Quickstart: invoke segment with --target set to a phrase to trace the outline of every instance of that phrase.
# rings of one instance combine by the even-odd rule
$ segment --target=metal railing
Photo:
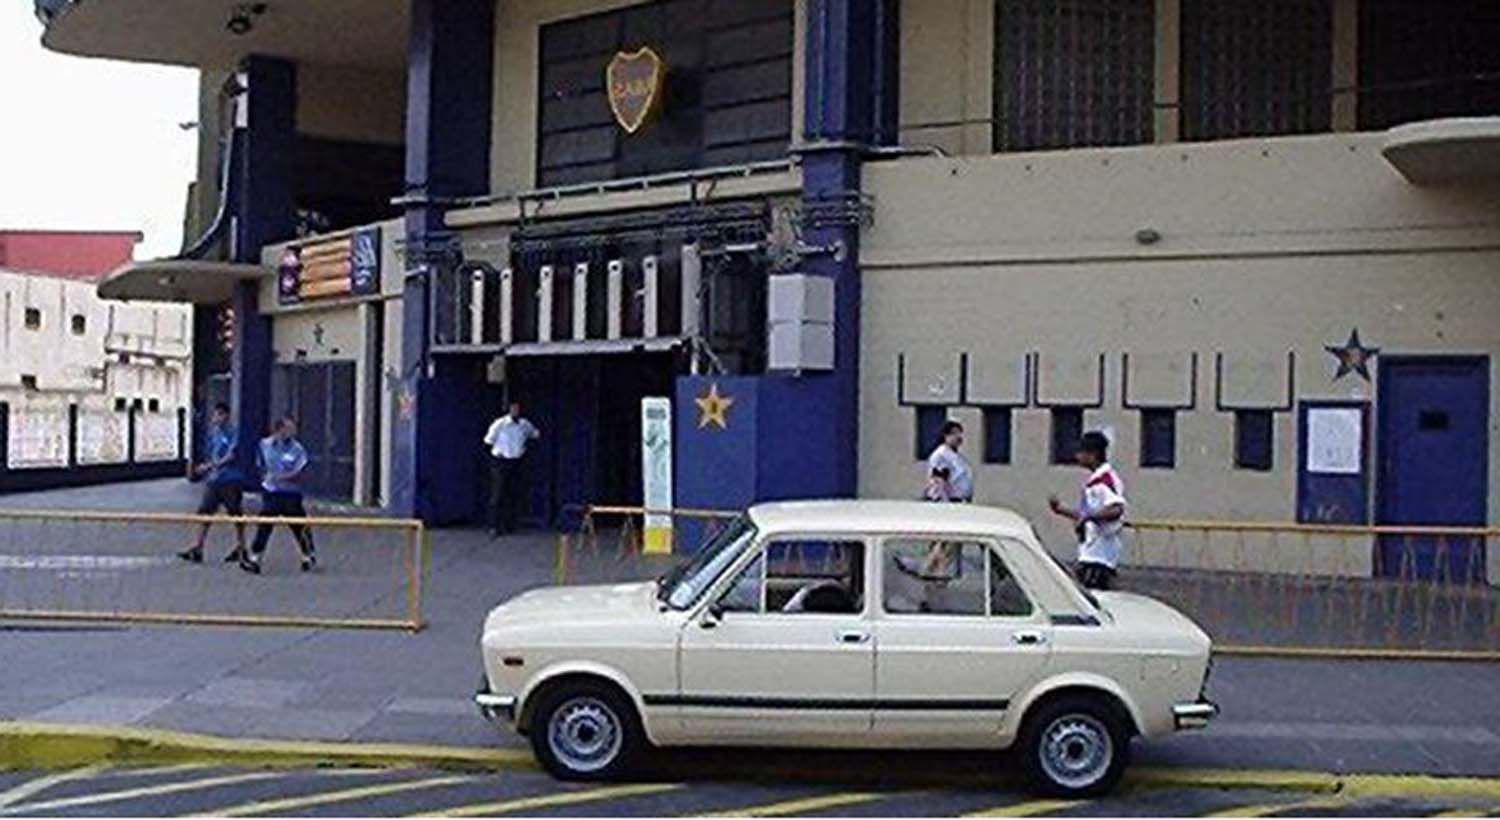
[[[0,510],[0,621],[45,621],[418,630],[424,628],[423,608],[429,551],[427,530],[418,520],[342,517],[277,518],[258,516],[233,517],[168,514],[29,510]],[[243,527],[245,542],[251,544],[260,525],[273,525],[259,576],[249,574],[224,559],[236,545],[236,532]],[[297,542],[287,530],[289,522],[309,526],[316,547],[317,565],[311,572],[302,572]],[[177,553],[190,547],[204,524],[212,525],[201,564],[184,561]]]
[[[1500,660],[1500,588],[1491,582],[1489,548],[1500,542],[1500,528],[1466,528],[1308,525],[1284,523],[1144,520],[1130,522],[1118,589],[1156,597],[1185,613],[1214,637],[1216,651],[1227,654],[1421,660]],[[713,510],[650,510],[629,506],[586,506],[570,509],[568,517],[576,526],[559,535],[555,576],[556,583],[611,583],[656,577],[714,535],[736,512]],[[641,525],[647,513],[672,519],[672,554],[647,553]]]

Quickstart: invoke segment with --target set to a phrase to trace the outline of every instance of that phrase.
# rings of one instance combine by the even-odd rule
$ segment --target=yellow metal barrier
[[[429,548],[428,535],[421,521],[360,517],[314,517],[294,519],[254,516],[232,517],[158,513],[134,513],[33,510],[0,510],[0,620],[156,623],[161,624],[421,630],[424,625],[422,606]],[[247,546],[263,523],[274,527],[262,560],[263,574],[253,576],[222,560],[235,546],[237,528],[243,528]],[[307,525],[313,534],[318,564],[312,572],[302,572],[296,542],[286,530],[288,523]],[[188,563],[176,554],[192,545],[202,524],[212,525],[202,564]]]
[[[1489,551],[1500,538],[1500,528],[1354,526],[1245,522],[1144,520],[1131,522],[1118,588],[1159,598],[1185,612],[1214,637],[1217,652],[1246,655],[1500,661],[1500,590],[1491,581]],[[559,536],[555,581],[561,583],[603,583],[645,579],[659,575],[718,531],[736,512],[716,510],[651,510],[627,506],[590,506],[571,510],[577,528]],[[649,555],[642,549],[641,520],[648,514],[672,517],[677,557]],[[1073,557],[1071,548],[1048,545],[1067,561]]]

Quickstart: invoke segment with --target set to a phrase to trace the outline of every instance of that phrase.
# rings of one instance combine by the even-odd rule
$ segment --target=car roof
[[[897,500],[840,499],[762,503],[750,508],[749,513],[756,526],[768,532],[791,531],[823,532],[856,531],[881,533],[990,534],[1023,538],[1032,531],[1027,519],[1011,509],[971,504],[943,503]]]

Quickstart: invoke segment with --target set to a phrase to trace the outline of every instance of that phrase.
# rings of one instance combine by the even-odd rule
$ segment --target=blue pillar
[[[295,230],[295,207],[291,173],[296,140],[295,109],[296,105],[295,64],[281,59],[253,56],[242,63],[246,87],[239,104],[244,107],[241,125],[233,131],[234,153],[231,212],[234,218],[231,248],[232,261],[258,264],[263,246],[291,238]],[[272,351],[270,320],[259,311],[258,283],[242,282],[236,284],[231,303],[234,313],[234,350],[231,365],[233,384],[232,414],[239,429],[239,465],[253,476],[255,444],[265,433],[270,413],[270,379]]]
[[[482,372],[471,362],[435,361],[431,356],[431,293],[434,273],[454,267],[459,257],[442,215],[452,198],[482,194],[488,191],[495,0],[411,0],[406,133],[406,280],[403,302],[402,378],[397,386],[397,410],[392,427],[392,507],[399,513],[438,523],[462,519],[470,513],[478,486],[470,467],[458,458],[477,451],[484,420],[476,404],[485,387]],[[476,425],[481,425],[465,449],[454,451],[458,439]]]

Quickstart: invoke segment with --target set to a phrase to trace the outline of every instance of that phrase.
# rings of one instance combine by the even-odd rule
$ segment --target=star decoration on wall
[[[1357,328],[1353,328],[1347,342],[1342,346],[1325,346],[1325,350],[1336,358],[1338,362],[1337,371],[1333,378],[1334,382],[1351,372],[1356,373],[1366,381],[1371,381],[1368,363],[1381,352],[1379,348],[1362,346]]]
[[[711,384],[707,393],[695,399],[695,404],[699,407],[698,428],[703,429],[712,424],[722,430],[727,428],[727,413],[735,400],[719,393],[717,382]]]

